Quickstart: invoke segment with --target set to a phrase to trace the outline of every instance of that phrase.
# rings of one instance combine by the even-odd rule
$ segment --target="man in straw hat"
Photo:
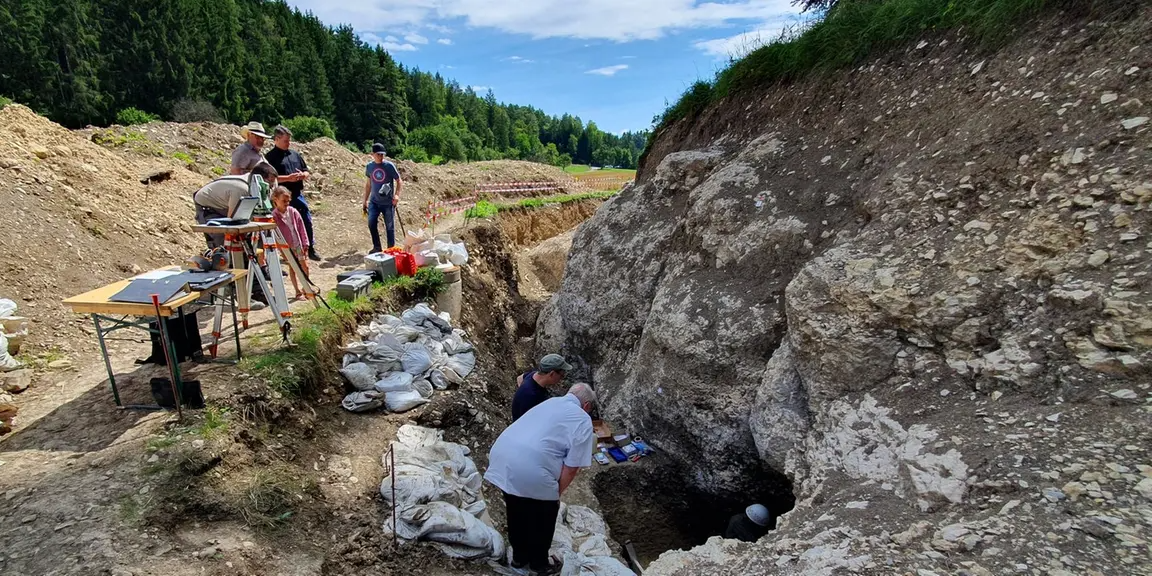
[[[261,150],[266,140],[269,136],[260,122],[252,121],[242,128],[241,134],[245,141],[232,152],[230,171],[230,175],[242,175],[247,174],[264,160]]]

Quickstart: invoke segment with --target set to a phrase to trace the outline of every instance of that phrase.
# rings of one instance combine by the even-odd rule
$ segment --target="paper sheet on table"
[[[132,280],[160,280],[175,275],[181,274],[183,270],[155,270],[133,277]]]

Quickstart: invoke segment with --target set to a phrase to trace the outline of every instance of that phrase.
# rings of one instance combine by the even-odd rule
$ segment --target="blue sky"
[[[287,0],[291,6],[311,11],[328,25],[351,24],[365,42],[382,45],[402,64],[436,72],[483,93],[490,87],[500,101],[534,106],[554,115],[571,113],[595,122],[603,130],[611,132],[647,129],[653,118],[697,79],[710,79],[729,59],[776,37],[798,18],[789,0],[585,0],[579,3],[556,0]]]

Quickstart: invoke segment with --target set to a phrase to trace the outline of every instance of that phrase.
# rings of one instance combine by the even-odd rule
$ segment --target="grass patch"
[[[333,290],[325,296],[331,310],[324,308],[295,313],[292,320],[292,347],[281,347],[278,338],[269,338],[268,343],[276,348],[263,352],[249,355],[240,362],[240,370],[265,381],[269,388],[286,398],[300,398],[335,370],[335,350],[339,348],[344,332],[352,330],[362,318],[374,315],[380,307],[412,299],[432,299],[444,286],[443,272],[432,269],[421,269],[415,278],[400,276],[373,285],[368,296],[349,301],[339,298]]]
[[[209,170],[213,175],[218,177],[222,176],[226,173],[226,169],[220,166],[214,166]]]
[[[9,98],[2,96],[0,96],[0,109],[2,109],[8,105],[13,103],[13,101]]]
[[[500,210],[499,206],[486,200],[480,200],[476,205],[466,211],[465,214],[467,218],[488,218],[496,216]]]
[[[232,504],[246,523],[251,527],[268,529],[282,526],[289,521],[295,513],[296,503],[303,500],[303,493],[314,491],[316,487],[315,482],[302,476],[298,472],[283,465],[273,465],[256,469],[250,478],[243,482],[242,487]]]
[[[602,199],[615,195],[618,191],[598,191],[542,197],[525,198],[516,201],[501,203],[494,203],[484,200],[479,201],[474,207],[466,211],[466,217],[471,218],[487,218],[495,216],[499,212],[518,209],[532,209],[550,205],[564,204],[592,199]]]
[[[170,433],[164,435],[151,438],[146,442],[146,450],[150,452],[154,452],[168,448],[176,444],[180,441],[180,435],[177,433]]]
[[[566,173],[575,174],[583,173],[591,171],[591,167],[587,165],[572,164],[563,168]]]
[[[694,118],[709,105],[727,96],[781,82],[793,81],[814,73],[835,70],[856,64],[870,56],[920,37],[926,32],[962,29],[982,47],[989,48],[997,46],[1012,38],[1014,26],[1030,17],[1066,6],[1097,5],[1109,0],[1094,0],[1090,2],[1074,2],[1068,0],[897,0],[841,0],[824,18],[802,31],[755,50],[718,73],[713,82],[700,81],[694,84],[657,119],[657,131],[680,119]]]
[[[130,494],[123,497],[119,500],[117,510],[119,518],[122,522],[130,526],[138,526],[142,524],[144,519],[153,506],[155,499],[153,495],[140,495]]]
[[[31,352],[22,352],[16,356],[17,361],[26,366],[38,370],[42,370],[47,368],[49,364],[56,361],[67,359],[67,355],[57,347],[53,347],[46,351],[32,356]]]
[[[194,163],[194,159],[188,154],[183,152],[178,151],[171,154],[172,157],[185,163],[186,164],[190,165]]]
[[[227,432],[229,424],[227,417],[228,413],[228,409],[212,406],[208,406],[202,413],[203,420],[198,425],[193,428],[193,432],[205,439],[210,439],[222,435]]]

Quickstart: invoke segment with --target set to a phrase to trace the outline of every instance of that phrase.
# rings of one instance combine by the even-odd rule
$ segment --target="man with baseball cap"
[[[367,216],[373,247],[371,253],[381,252],[381,243],[378,227],[379,217],[383,214],[386,231],[387,247],[392,248],[395,244],[395,230],[394,225],[395,211],[400,199],[402,180],[395,165],[385,159],[385,147],[380,142],[372,145],[372,162],[368,163],[365,170],[366,179],[363,202],[363,209]]]
[[[230,174],[235,175],[247,174],[256,166],[265,161],[261,150],[268,136],[260,122],[252,121],[242,128],[241,134],[245,141],[234,150],[231,157]]]
[[[552,395],[548,388],[558,386],[563,380],[567,372],[571,371],[573,367],[561,356],[557,354],[549,354],[540,359],[536,369],[525,373],[517,378],[517,387],[512,404],[512,417],[513,423],[532,408],[549,399]]]

